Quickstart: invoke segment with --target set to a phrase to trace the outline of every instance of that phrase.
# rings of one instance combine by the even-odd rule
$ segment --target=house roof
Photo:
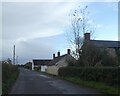
[[[48,65],[50,65],[48,66],[54,65],[66,56],[69,54],[66,54],[58,57],[56,57],[51,61],[50,61]]]
[[[99,40],[89,40],[96,46],[102,47],[115,48],[120,48],[120,41],[111,41]]]
[[[33,61],[34,65],[39,65],[37,66],[44,65],[48,65],[50,61],[53,61],[50,59],[34,59]]]
[[[58,57],[55,57],[53,60],[49,59],[43,60],[45,59],[34,59],[33,61],[34,65],[39,65],[37,66],[45,65],[49,66],[54,65],[58,62],[60,61],[58,60],[60,60],[69,54],[66,54]]]

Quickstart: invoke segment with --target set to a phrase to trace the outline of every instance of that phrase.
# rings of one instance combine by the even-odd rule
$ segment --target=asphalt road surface
[[[35,72],[27,69],[21,68],[20,69],[20,74],[16,82],[12,88],[10,93],[8,94],[93,94],[97,96],[99,94],[103,94],[94,89],[83,87],[81,87],[70,82],[63,80],[60,79],[52,76],[48,76],[42,73]]]

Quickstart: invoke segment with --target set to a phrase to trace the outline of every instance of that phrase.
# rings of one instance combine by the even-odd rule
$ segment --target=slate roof
[[[34,65],[41,66],[41,65],[45,65],[49,66],[54,65],[66,56],[69,54],[67,54],[57,57],[53,58],[55,59],[33,59],[33,61]]]
[[[34,65],[38,65],[39,66],[44,65],[48,65],[50,61],[53,61],[50,59],[34,59],[33,61]]]
[[[54,65],[66,56],[69,54],[66,54],[58,57],[56,57],[51,61],[49,62],[48,66]]]
[[[93,45],[101,47],[114,48],[120,48],[120,41],[112,41],[100,40],[91,40],[89,41],[93,43],[91,44],[95,44]]]
[[[45,65],[49,66],[54,65],[66,56],[69,54],[66,54],[58,57],[55,57],[52,61],[52,59],[47,60],[49,59],[43,60],[45,59],[34,59],[33,61],[34,65],[41,66],[41,65]]]

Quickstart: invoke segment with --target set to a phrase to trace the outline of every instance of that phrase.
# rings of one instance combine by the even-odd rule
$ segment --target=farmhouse
[[[107,48],[108,52],[109,50],[110,55],[115,56],[117,56],[115,55],[119,52],[117,51],[120,51],[120,41],[115,41],[101,40],[91,40],[90,37],[90,33],[86,33],[84,34],[84,38],[83,49],[85,45],[89,43],[90,43],[96,46],[101,47]]]
[[[50,62],[48,67],[46,71],[47,73],[55,75],[58,75],[58,70],[60,67],[64,67],[68,66],[68,62],[72,62],[70,61],[75,62],[76,60],[69,54],[71,53],[69,48],[68,50],[67,48],[67,54],[61,55],[60,57],[60,52],[57,53],[58,55],[56,58],[54,53],[53,56],[53,60]]]
[[[43,72],[46,72],[50,74],[57,75],[58,75],[58,70],[60,67],[64,67],[68,66],[68,62],[72,61],[76,61],[75,60],[70,54],[71,53],[69,48],[68,50],[67,48],[67,54],[62,55],[61,56],[59,51],[57,54],[57,55],[56,57],[54,53],[53,55],[53,59],[34,59],[32,63],[32,70],[39,69]]]

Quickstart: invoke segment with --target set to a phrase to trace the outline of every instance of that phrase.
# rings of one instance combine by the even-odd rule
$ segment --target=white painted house
[[[36,69],[34,68],[41,70],[39,71],[45,72],[47,68],[47,66],[51,60],[49,59],[34,59],[33,62],[32,66],[33,65],[32,69],[33,68],[34,71]]]

